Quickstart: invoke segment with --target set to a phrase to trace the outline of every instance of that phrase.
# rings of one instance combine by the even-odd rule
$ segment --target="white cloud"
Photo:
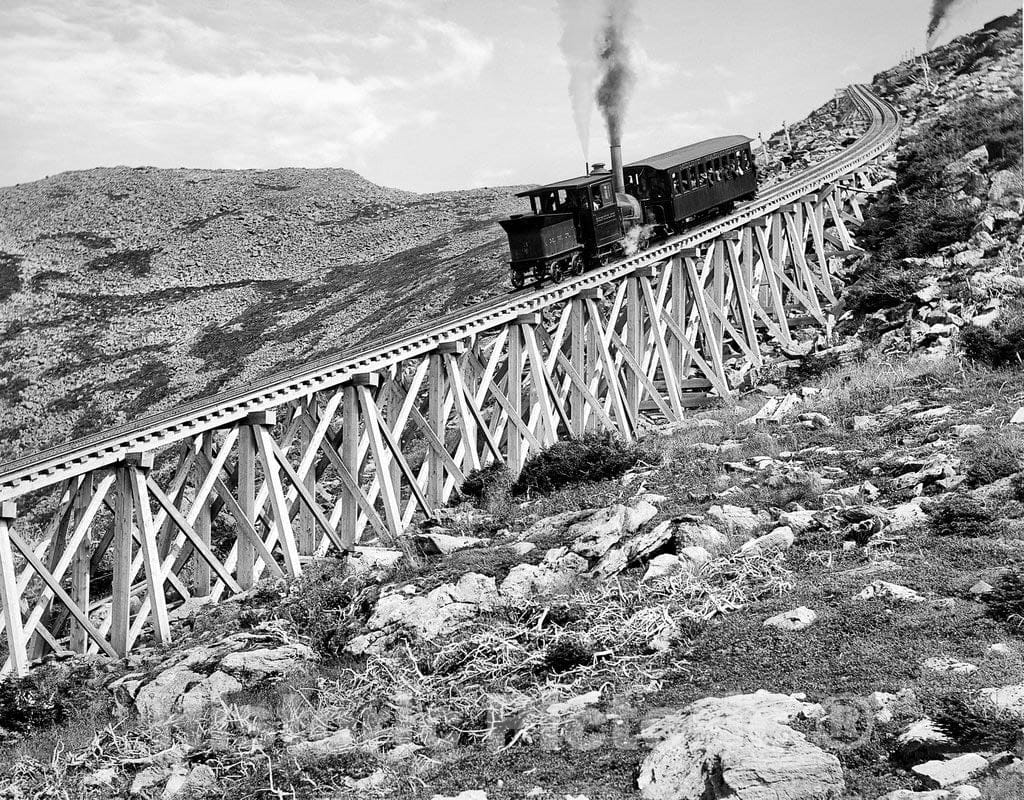
[[[429,126],[439,119],[436,111],[422,109],[420,92],[429,87],[474,80],[493,57],[493,43],[454,23],[403,10],[403,25],[387,19],[395,10],[390,4],[375,8],[361,30],[333,30],[325,24],[277,30],[264,19],[252,23],[253,30],[238,30],[246,20],[191,13],[187,5],[83,0],[65,4],[54,1],[0,10],[0,116],[0,154],[22,150],[19,165],[0,164],[0,184],[7,183],[5,171],[17,168],[18,180],[32,177],[32,162],[38,163],[37,175],[65,168],[124,162],[175,165],[175,158],[194,158],[202,164],[233,167],[303,164],[359,166],[396,131],[405,126]],[[287,10],[278,0],[255,2],[252,9],[265,13]],[[422,60],[408,57],[422,43],[429,53],[426,70]],[[351,52],[375,53],[352,61]],[[38,146],[25,153],[24,141]]]

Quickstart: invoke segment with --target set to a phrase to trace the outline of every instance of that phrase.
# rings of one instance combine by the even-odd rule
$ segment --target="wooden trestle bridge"
[[[0,603],[6,647],[5,671],[25,673],[32,661],[52,651],[125,655],[141,637],[168,642],[173,615],[246,589],[263,576],[299,575],[307,558],[350,550],[363,542],[395,543],[417,514],[431,515],[475,468],[501,461],[516,473],[530,454],[562,437],[610,428],[629,441],[637,435],[643,416],[675,421],[706,395],[727,395],[745,371],[760,364],[764,339],[792,346],[790,326],[797,316],[827,327],[835,289],[829,264],[855,248],[850,230],[863,220],[860,203],[873,184],[873,161],[893,145],[901,125],[894,110],[863,86],[851,86],[847,95],[870,122],[867,132],[845,151],[765,191],[757,200],[728,215],[617,263],[559,284],[528,289],[403,332],[368,348],[321,361],[3,466],[0,475]],[[53,510],[44,531],[28,534],[18,524],[17,506]]]

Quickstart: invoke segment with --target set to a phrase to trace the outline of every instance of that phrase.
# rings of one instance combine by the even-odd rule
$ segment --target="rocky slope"
[[[69,173],[0,191],[0,458],[26,453],[381,336],[503,290],[507,268],[503,234],[495,221],[518,208],[514,187],[422,195],[379,187],[346,170],[213,171],[112,168]]]
[[[0,460],[27,454],[384,335],[406,326],[507,291],[505,239],[495,221],[523,208],[512,187],[422,195],[379,187],[346,170],[211,171],[121,167],[68,173],[0,191]],[[841,149],[865,127],[846,102],[830,102],[790,129],[793,148],[773,147],[762,164],[765,186]]]
[[[1021,212],[1020,15],[931,54],[933,89],[917,93],[908,64],[878,76],[877,85],[901,102],[912,124],[900,146],[890,189],[872,200],[862,240],[871,244],[844,293],[846,341],[818,340],[805,360],[776,365],[773,384],[657,432],[633,448],[599,439],[562,445],[528,466],[519,482],[480,480],[474,498],[415,531],[416,563],[383,542],[367,543],[348,559],[319,561],[296,583],[266,582],[249,593],[175,622],[173,648],[141,650],[125,664],[80,658],[49,662],[26,680],[0,683],[0,796],[110,798],[397,797],[505,800],[528,798],[692,800],[1024,800],[1024,377],[1019,294]]]

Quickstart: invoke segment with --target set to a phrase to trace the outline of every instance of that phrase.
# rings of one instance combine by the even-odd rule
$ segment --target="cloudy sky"
[[[32,181],[61,171],[122,164],[167,167],[249,168],[339,166],[354,169],[380,184],[421,191],[554,180],[581,171],[583,159],[566,90],[568,73],[558,47],[561,30],[554,0],[0,0],[0,185]],[[869,80],[872,74],[923,48],[930,0],[636,0],[635,36],[639,81],[629,106],[624,142],[627,158],[650,154],[714,134],[769,132],[831,98],[837,86]],[[960,0],[939,42],[1019,7],[1019,0]],[[595,112],[590,139],[591,160],[604,160],[603,132]]]

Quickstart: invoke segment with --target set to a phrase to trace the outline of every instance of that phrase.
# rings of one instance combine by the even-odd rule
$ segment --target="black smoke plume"
[[[610,143],[619,143],[627,104],[636,81],[636,74],[632,62],[629,39],[630,29],[634,21],[633,0],[608,0],[605,6],[605,14],[598,43],[598,67],[600,76],[595,96],[599,108],[604,118]]]
[[[927,40],[930,47],[935,37],[935,35],[939,27],[944,20],[951,8],[959,4],[960,0],[933,0],[931,8],[930,17],[927,29]]]

